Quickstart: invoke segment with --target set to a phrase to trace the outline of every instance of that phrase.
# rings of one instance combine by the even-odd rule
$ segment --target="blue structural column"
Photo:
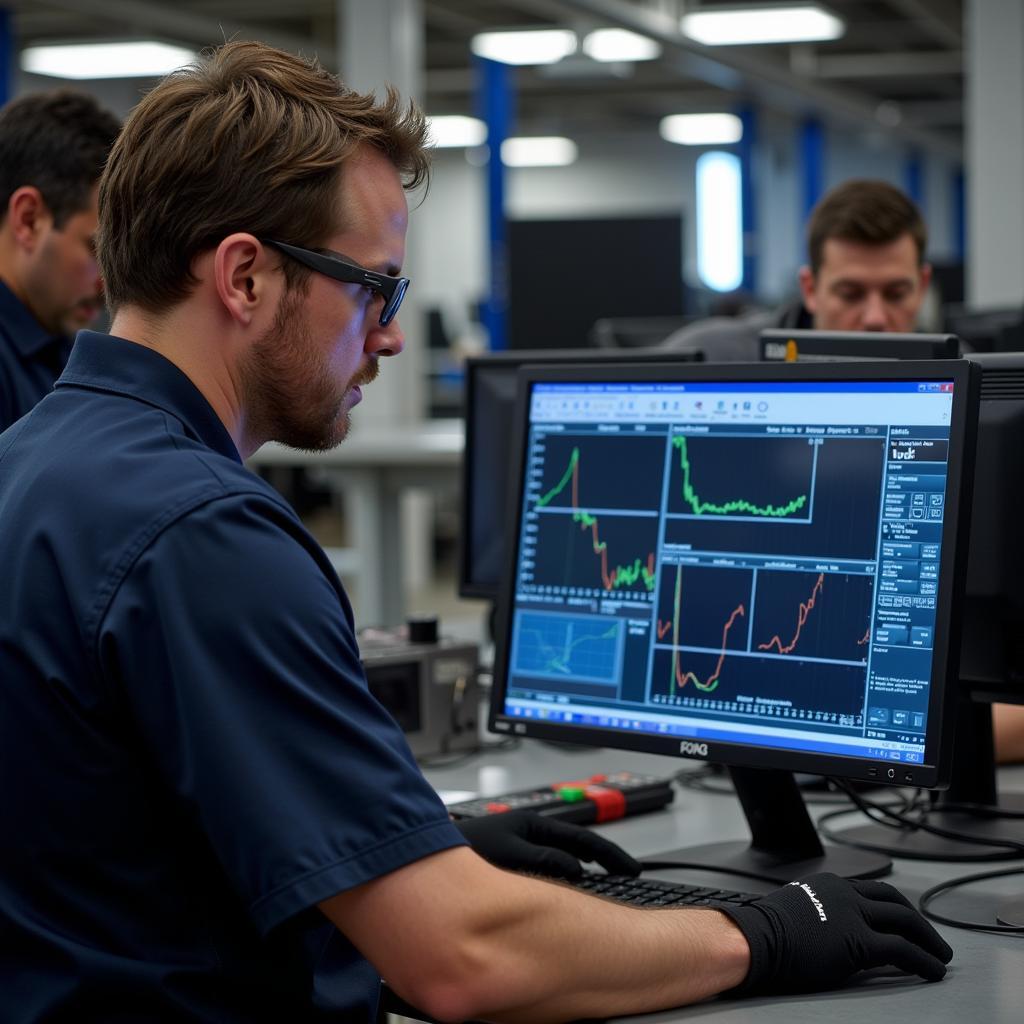
[[[4,104],[11,96],[13,88],[14,68],[16,57],[10,10],[5,7],[0,7],[0,105]]]
[[[800,129],[800,142],[802,201],[802,210],[805,222],[823,193],[824,171],[824,136],[821,123],[812,117],[802,122]]]
[[[911,200],[916,204],[923,214],[925,214],[924,177],[924,164],[921,153],[915,150],[910,153],[904,165],[904,190]]]
[[[966,198],[964,169],[960,167],[953,172],[951,193],[953,206],[953,232],[956,260],[964,264],[966,257],[966,239],[967,235],[966,214]]]
[[[479,117],[486,122],[489,153],[487,180],[489,276],[489,293],[482,304],[481,317],[492,350],[502,350],[508,347],[508,268],[507,229],[505,213],[505,168],[501,156],[501,143],[508,135],[513,115],[513,88],[509,66],[499,62],[478,58],[476,63],[478,78],[477,101]]]
[[[737,112],[742,124],[742,136],[738,145],[741,178],[742,260],[742,289],[751,294],[757,294],[758,236],[758,227],[756,193],[757,171],[756,163],[757,131],[757,113],[752,107],[744,107]]]

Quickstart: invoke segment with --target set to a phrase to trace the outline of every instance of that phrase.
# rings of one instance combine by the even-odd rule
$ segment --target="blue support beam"
[[[11,14],[8,8],[0,6],[0,105],[4,104],[11,98],[13,90],[14,72],[17,56],[12,24]]]
[[[800,134],[801,193],[803,218],[805,222],[824,192],[824,133],[820,122],[812,117],[801,123]]]
[[[927,221],[925,206],[924,183],[924,162],[920,151],[913,151],[908,157],[904,166],[904,190],[908,196],[919,208]]]
[[[752,295],[757,295],[758,243],[758,226],[756,193],[757,171],[757,113],[752,107],[744,107],[737,112],[743,127],[743,134],[737,148],[741,171],[741,207],[743,251],[742,289]]]
[[[951,191],[953,207],[953,224],[955,252],[957,261],[963,264],[966,260],[966,205],[965,178],[963,169],[959,168],[954,171]]]
[[[489,154],[487,169],[488,239],[489,267],[489,293],[482,304],[481,317],[492,350],[502,350],[508,347],[508,270],[507,229],[505,213],[505,167],[501,158],[501,144],[508,136],[513,118],[513,85],[509,65],[477,57],[477,97],[478,115],[486,123]]]

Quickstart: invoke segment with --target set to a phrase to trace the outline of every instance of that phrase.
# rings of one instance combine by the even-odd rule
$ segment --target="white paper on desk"
[[[474,791],[464,790],[438,790],[437,792],[442,801],[447,806],[457,802],[468,800],[476,798],[478,794]]]

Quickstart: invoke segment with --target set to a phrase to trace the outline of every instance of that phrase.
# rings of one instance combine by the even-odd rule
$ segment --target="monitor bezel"
[[[473,496],[469,481],[477,455],[477,441],[472,426],[475,415],[475,403],[480,400],[476,374],[481,370],[511,364],[517,369],[529,365],[554,365],[571,366],[643,363],[648,362],[662,363],[675,361],[688,362],[703,361],[703,354],[697,349],[686,349],[670,352],[657,348],[631,349],[514,349],[491,352],[467,358],[464,365],[463,419],[465,427],[465,441],[459,482],[461,514],[457,556],[457,591],[460,597],[497,600],[501,585],[491,586],[471,577],[473,525]]]
[[[767,355],[768,345],[794,341],[797,346],[797,362],[801,361],[800,351],[802,346],[808,346],[804,354],[811,361],[848,360],[895,360],[958,359],[961,353],[961,339],[953,333],[908,333],[861,331],[832,331],[812,329],[763,328],[759,335],[759,357],[761,361],[771,363],[787,362]]]
[[[509,517],[506,535],[506,566],[496,614],[496,649],[487,728],[498,734],[607,747],[704,760],[730,766],[770,768],[888,784],[944,789],[949,783],[960,656],[960,635],[969,530],[972,460],[964,456],[974,452],[980,384],[979,368],[966,360],[799,363],[671,363],[639,365],[626,375],[609,373],[613,366],[525,366],[520,369],[515,420],[516,453],[510,464],[510,494],[515,496],[514,514]],[[946,515],[944,519],[936,613],[933,680],[929,696],[929,723],[924,764],[912,766],[865,758],[700,739],[697,743],[674,737],[596,727],[559,724],[505,715],[504,709],[523,493],[523,478],[529,398],[535,382],[691,382],[710,383],[797,382],[953,381],[954,387],[947,480]]]

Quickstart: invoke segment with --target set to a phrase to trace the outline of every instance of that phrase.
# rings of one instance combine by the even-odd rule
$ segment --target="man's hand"
[[[455,823],[477,854],[499,867],[553,877],[571,879],[580,877],[583,871],[580,861],[595,861],[612,874],[637,876],[641,869],[640,864],[619,847],[585,828],[553,819],[530,811],[518,810],[463,820]]]
[[[779,888],[749,907],[717,907],[734,921],[751,945],[751,967],[745,980],[734,992],[741,995],[822,990],[840,985],[860,970],[889,965],[931,981],[941,980],[954,951],[896,888],[878,881],[849,881],[828,873],[817,873]]]

